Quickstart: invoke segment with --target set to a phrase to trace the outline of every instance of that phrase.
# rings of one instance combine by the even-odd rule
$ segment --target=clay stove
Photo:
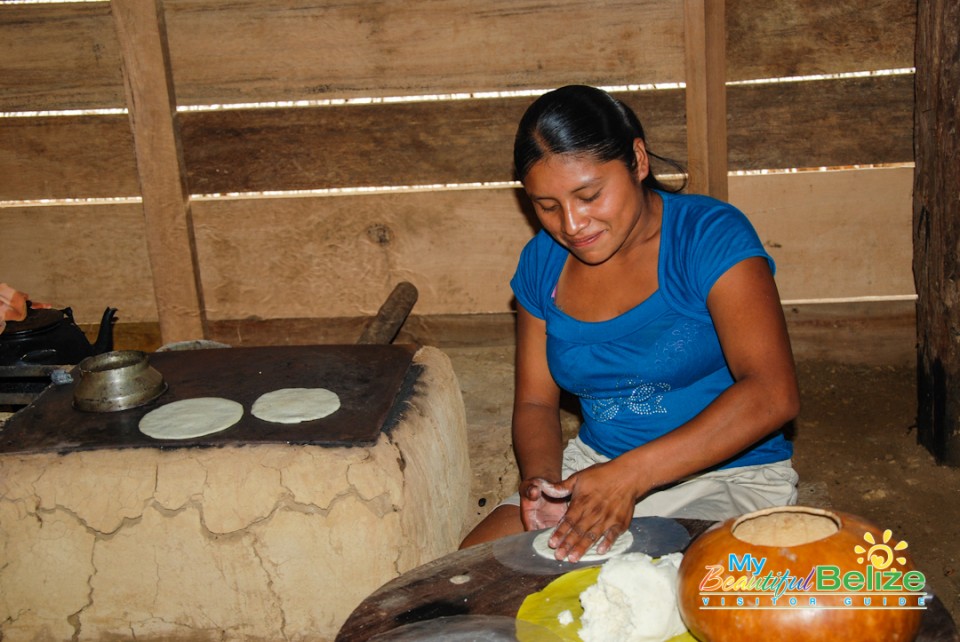
[[[168,392],[146,406],[113,413],[83,413],[73,408],[70,384],[52,387],[8,421],[0,436],[0,541],[6,541],[0,575],[0,635],[90,639],[118,636],[194,639],[221,636],[273,639],[331,639],[350,612],[368,593],[405,571],[456,549],[466,519],[470,478],[462,397],[448,358],[438,349],[393,345],[242,348],[155,353],[149,361],[167,380]],[[180,398],[221,395],[245,405],[245,419],[229,430],[196,440],[158,443],[138,432],[138,419],[152,408]],[[326,387],[341,396],[342,410],[324,419],[292,425],[268,424],[248,414],[253,401],[265,391],[284,387]]]

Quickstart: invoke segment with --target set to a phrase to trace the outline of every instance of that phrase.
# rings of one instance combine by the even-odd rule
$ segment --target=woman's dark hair
[[[623,161],[632,174],[637,168],[634,141],[638,138],[646,142],[643,128],[636,114],[626,105],[603,90],[583,85],[570,85],[543,94],[528,108],[520,122],[514,143],[514,166],[517,179],[522,181],[535,163],[550,154],[567,154],[587,156],[599,162]],[[678,170],[685,177],[679,187],[666,186],[657,179],[652,168],[642,182],[645,188],[676,192],[682,190],[686,183],[685,172],[679,162],[656,155],[647,148],[647,154]]]

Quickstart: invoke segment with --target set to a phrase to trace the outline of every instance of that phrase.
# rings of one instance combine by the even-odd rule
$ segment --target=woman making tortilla
[[[629,108],[598,88],[568,85],[539,97],[524,114],[515,139],[514,166],[543,228],[524,248],[511,284],[518,303],[516,375],[512,436],[521,476],[519,493],[504,501],[465,538],[463,547],[521,532],[558,526],[549,543],[558,558],[576,562],[592,545],[603,555],[635,516],[653,515],[718,520],[765,507],[795,503],[797,476],[791,464],[792,447],[780,429],[798,413],[799,398],[794,365],[770,258],[745,215],[730,205],[705,196],[676,194],[655,178],[641,123]],[[561,388],[579,397],[584,421],[577,436],[563,449],[559,413]]]

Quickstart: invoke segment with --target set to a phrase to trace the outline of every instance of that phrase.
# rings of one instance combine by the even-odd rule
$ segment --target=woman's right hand
[[[566,512],[570,495],[570,491],[560,488],[543,478],[531,478],[521,482],[519,490],[521,506],[521,518],[526,531],[543,529],[556,526]]]

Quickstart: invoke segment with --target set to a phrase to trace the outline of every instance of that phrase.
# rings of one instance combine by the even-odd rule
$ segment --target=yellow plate
[[[581,627],[582,608],[579,601],[580,594],[588,587],[596,583],[601,567],[596,566],[575,570],[560,576],[541,590],[526,597],[517,614],[517,619],[536,624],[550,630],[563,640],[571,642],[582,642],[578,633]],[[573,621],[565,626],[561,625],[557,615],[568,609],[573,617]],[[671,638],[669,642],[697,642],[692,635],[687,633]],[[526,639],[518,633],[518,639],[522,642],[534,642]]]

